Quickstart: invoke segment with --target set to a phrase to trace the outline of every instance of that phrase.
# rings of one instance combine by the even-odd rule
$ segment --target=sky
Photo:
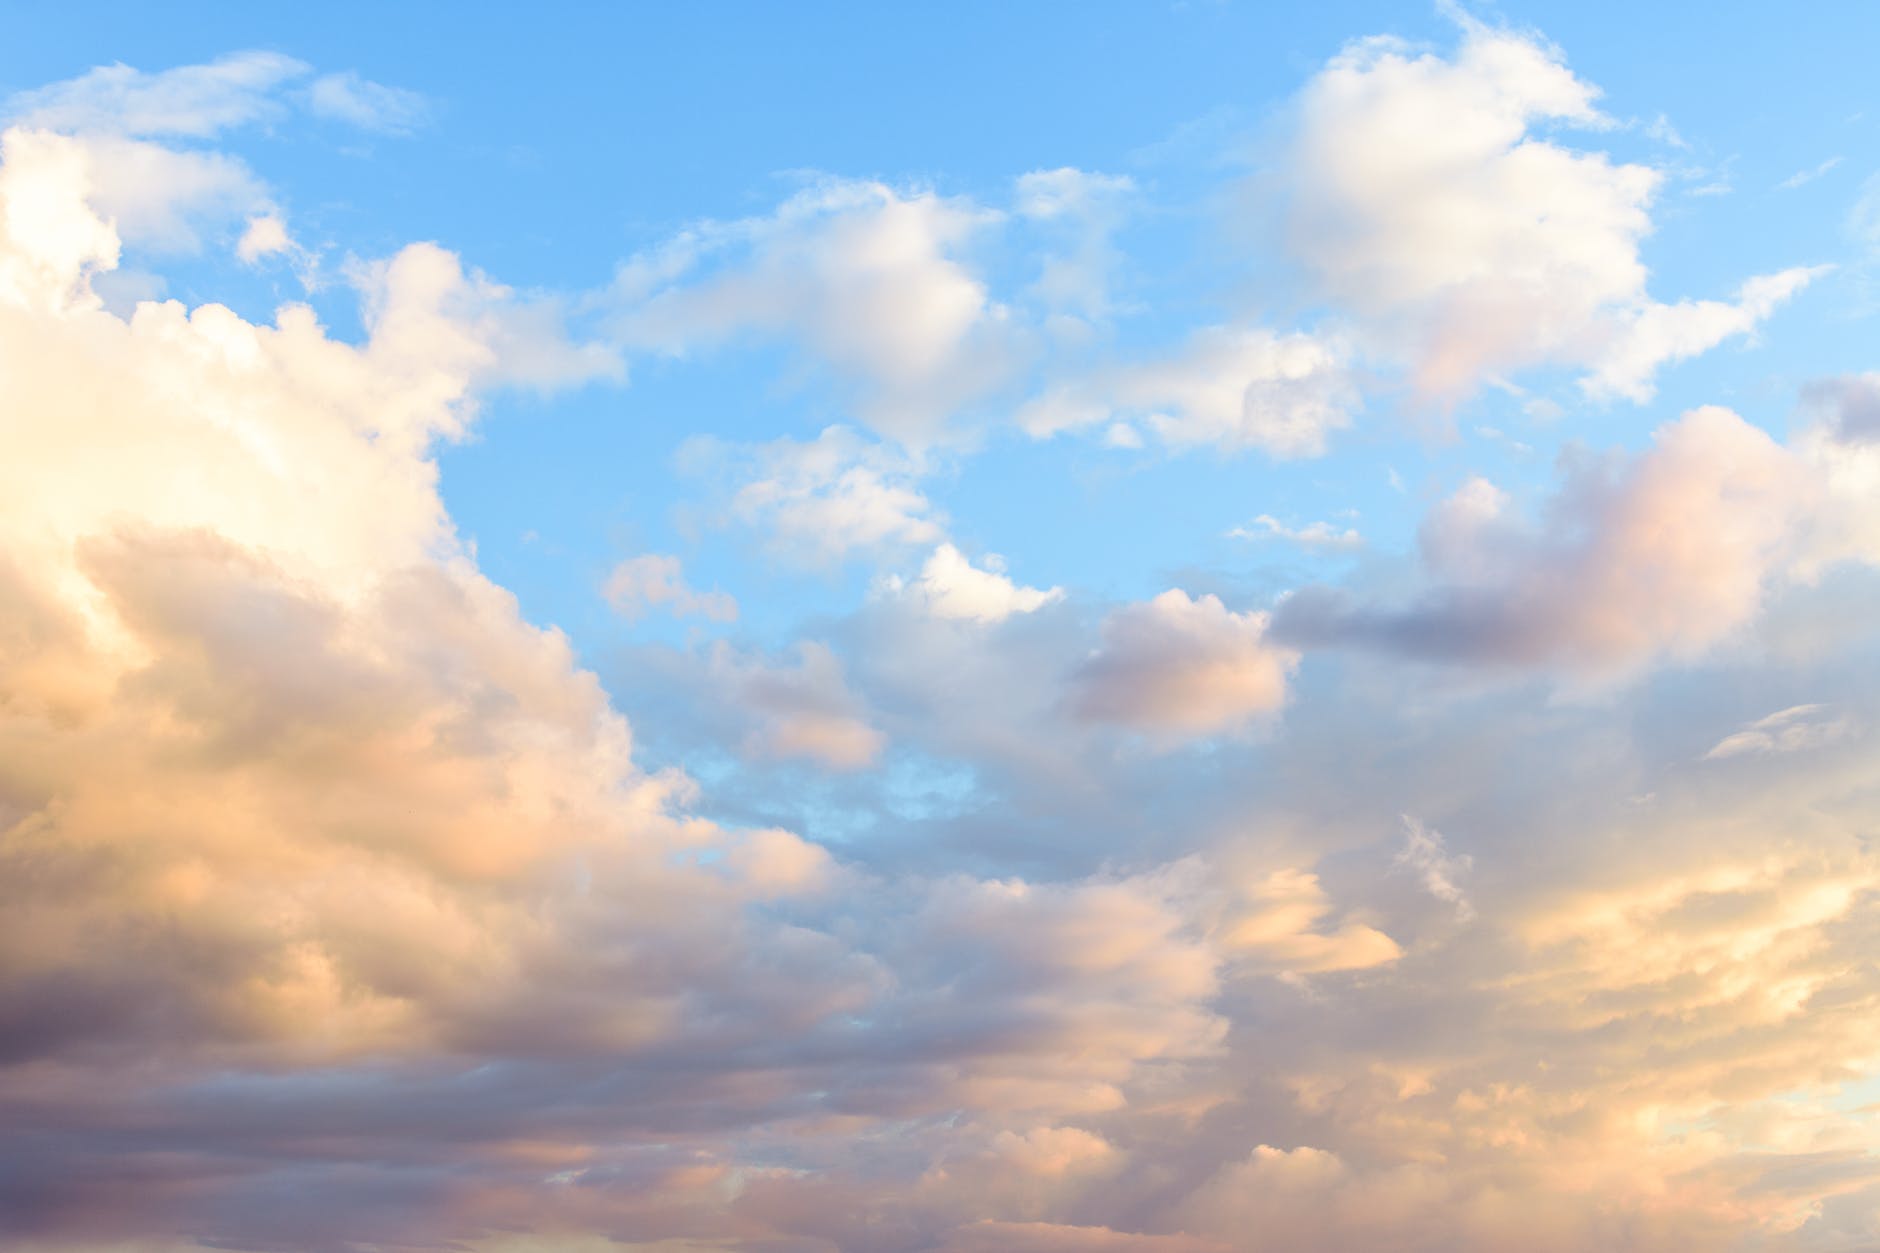
[[[1871,99],[1872,5],[1360,4],[66,6],[22,0],[0,56],[0,1249],[44,1252],[1109,1253],[1880,1249],[1880,272],[1880,111]]]

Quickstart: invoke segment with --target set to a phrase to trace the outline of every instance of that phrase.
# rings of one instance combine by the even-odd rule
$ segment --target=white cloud
[[[1557,51],[1533,38],[1462,17],[1463,41],[1453,58],[1413,53],[1399,42],[1375,38],[1351,45],[1311,82],[1298,103],[1298,130],[1283,177],[1290,246],[1332,304],[1353,316],[1370,349],[1408,362],[1414,387],[1425,399],[1453,402],[1498,374],[1550,363],[1585,367],[1591,391],[1637,399],[1648,397],[1656,368],[1748,332],[1814,272],[1793,270],[1750,281],[1739,301],[1660,305],[1649,297],[1638,245],[1652,227],[1649,209],[1663,176],[1653,169],[1570,148],[1534,133],[1544,123],[1598,130],[1612,124],[1594,105],[1599,91],[1570,72]]]
[[[929,191],[900,191],[877,182],[830,182],[792,197],[770,217],[698,226],[660,252],[635,259],[622,268],[616,283],[619,335],[628,346],[679,355],[711,347],[743,334],[792,341],[850,386],[859,416],[878,431],[917,441],[933,436],[956,408],[1005,373],[1009,351],[1000,334],[1008,315],[959,255],[974,234],[998,216],[965,201],[945,199]]]
[[[1061,588],[1039,589],[1017,585],[1003,573],[1003,564],[996,555],[987,556],[985,570],[976,566],[950,542],[936,548],[906,592],[917,599],[934,617],[996,624],[1015,614],[1027,614],[1064,598]]]
[[[1254,540],[1277,538],[1309,549],[1332,550],[1348,550],[1360,548],[1364,543],[1362,535],[1352,527],[1341,528],[1329,522],[1317,521],[1297,527],[1289,527],[1270,515],[1261,514],[1255,517],[1249,525],[1230,529],[1226,534],[1231,538]]]
[[[783,439],[751,449],[732,449],[716,444],[696,444],[691,453],[692,460],[731,460],[741,480],[730,502],[730,513],[761,532],[767,542],[790,556],[813,563],[836,562],[854,554],[932,544],[944,537],[941,517],[919,488],[918,463],[884,444],[868,441],[848,428],[831,425],[810,442]]]
[[[716,622],[732,622],[739,616],[735,598],[721,591],[699,592],[685,583],[681,559],[674,555],[643,554],[621,561],[610,573],[603,589],[604,596],[615,611],[630,621],[638,620],[649,606],[663,606],[675,617],[697,615]]]
[[[237,245],[237,255],[244,263],[255,264],[264,258],[295,250],[295,245],[284,224],[279,217],[272,214],[262,214],[251,218]]]

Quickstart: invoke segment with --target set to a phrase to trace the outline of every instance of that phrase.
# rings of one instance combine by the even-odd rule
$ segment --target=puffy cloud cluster
[[[263,115],[305,71],[256,57],[166,77],[112,70],[28,102],[91,136],[12,129],[0,154],[0,1030],[0,1242],[35,1248],[700,1248],[859,1253],[1231,1253],[1256,1239],[1300,1250],[1861,1248],[1880,1237],[1880,1154],[1866,1125],[1880,997],[1869,726],[1880,711],[1873,643],[1856,631],[1702,667],[1769,609],[1866,621],[1877,595],[1860,570],[1880,549],[1880,460],[1858,375],[1811,388],[1812,421],[1783,445],[1721,408],[1690,412],[1634,457],[1569,458],[1561,491],[1531,519],[1482,479],[1435,508],[1420,533],[1427,582],[1405,600],[1308,588],[1266,613],[1180,590],[1103,609],[966,556],[921,488],[922,454],[840,428],[741,449],[695,444],[695,466],[732,465],[728,510],[796,557],[884,556],[918,572],[784,651],[730,640],[670,656],[683,681],[633,729],[560,633],[531,625],[458,536],[440,495],[436,445],[469,431],[481,392],[619,374],[619,348],[570,341],[558,301],[523,298],[431,244],[353,267],[364,336],[346,343],[293,304],[262,325],[221,306],[146,302],[120,315],[96,295],[140,209],[101,215],[100,141],[200,134]],[[1590,91],[1533,41],[1473,29],[1454,64],[1372,44],[1348,54],[1309,89],[1301,117],[1370,152],[1429,273],[1367,250],[1376,221],[1326,211],[1354,266],[1328,282],[1379,281],[1379,324],[1434,312],[1430,384],[1547,358],[1625,379],[1744,320],[1703,309],[1628,359],[1600,335],[1652,310],[1635,263],[1647,178],[1526,136],[1537,118],[1594,122]],[[960,257],[984,215],[938,196],[843,184],[628,267],[619,280],[625,344],[679,351],[748,334],[789,340],[843,372],[869,422],[911,441],[1001,366],[1001,305]],[[1180,364],[1095,378],[1077,403],[1166,438],[1311,452],[1350,408],[1345,359],[1316,338],[1204,332]],[[1064,316],[1101,319],[1121,182],[1054,170],[1020,183],[1020,212],[1065,227],[1072,246],[1039,291]],[[1300,651],[1338,643],[1425,658],[1635,674],[1600,707],[1556,701],[1544,685],[1432,685],[1417,667],[1343,667]],[[689,586],[678,558],[642,554],[609,577],[616,608],[733,620],[734,600]],[[740,760],[710,774],[646,770],[635,747],[690,716]],[[395,116],[397,100],[345,76],[308,85],[309,108]],[[1434,221],[1471,212],[1500,274],[1446,271],[1463,254]],[[1533,175],[1567,216],[1520,223],[1501,216]],[[1349,533],[1258,517],[1254,534],[1345,547]],[[253,259],[292,248],[279,218],[248,225]],[[837,846],[850,808],[885,814],[872,839]],[[626,702],[654,650],[637,650],[608,679]],[[1377,119],[1454,151],[1432,166]],[[1518,329],[1484,356],[1472,317]],[[1686,660],[1696,677],[1641,673],[1660,654]],[[1285,709],[1283,735],[1243,734]]]
[[[126,319],[104,309],[88,285],[116,261],[118,238],[87,202],[83,146],[46,132],[12,131],[0,167],[0,377],[5,387],[0,638],[0,809],[7,905],[0,933],[0,1101],[9,1129],[0,1224],[8,1240],[325,1246],[480,1237],[496,1230],[726,1231],[792,1225],[786,1214],[737,1219],[728,1170],[747,1171],[753,1211],[765,1205],[764,1127],[793,1124],[840,1147],[856,1129],[979,1111],[986,1150],[1075,1176],[1095,1137],[1052,1120],[1122,1104],[1142,1062],[1203,1056],[1218,1045],[1212,952],[1178,909],[1179,889],[1153,877],[1031,887],[1014,879],[831,885],[855,873],[785,830],[724,828],[687,814],[691,783],[634,766],[629,729],[559,634],[524,623],[513,598],[481,576],[439,501],[432,444],[465,429],[478,387],[583,374],[590,358],[503,290],[426,244],[360,270],[367,339],[336,341],[300,306],[261,326],[218,306],[143,303]],[[768,716],[759,747],[853,765],[879,745],[844,709],[833,655],[805,646],[794,669],[749,665],[726,653],[723,669]]]

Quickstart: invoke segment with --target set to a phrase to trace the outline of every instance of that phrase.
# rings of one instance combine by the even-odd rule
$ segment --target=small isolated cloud
[[[1353,528],[1340,528],[1329,522],[1317,521],[1296,527],[1289,527],[1270,515],[1257,515],[1248,525],[1234,527],[1226,533],[1229,538],[1252,540],[1278,539],[1313,550],[1352,550],[1363,547],[1363,536]]]
[[[1017,584],[1003,573],[1003,561],[995,554],[987,555],[983,569],[974,564],[951,543],[942,543],[928,559],[917,578],[905,586],[905,593],[917,599],[933,617],[992,624],[1017,614],[1027,614],[1064,598],[1062,588],[1038,589]]]
[[[732,622],[738,618],[738,605],[733,597],[721,591],[698,592],[684,581],[681,558],[672,555],[644,554],[621,561],[609,575],[603,589],[605,598],[614,610],[629,621],[636,621],[651,607],[662,607],[674,617],[699,616],[715,622]]]
[[[1802,186],[1819,178],[1842,164],[1843,158],[1838,155],[1829,158],[1814,167],[1796,172],[1776,185],[1778,190],[1791,190]]]
[[[1784,709],[1749,723],[1720,741],[1704,754],[1704,760],[1722,759],[1748,754],[1785,754],[1816,748],[1846,737],[1855,729],[1854,720],[1845,716],[1831,716],[1830,706],[1823,704],[1803,704]]]
[[[1410,815],[1401,815],[1404,831],[1404,843],[1394,860],[1395,865],[1415,873],[1425,891],[1433,897],[1452,906],[1459,921],[1468,921],[1474,917],[1475,911],[1458,881],[1472,869],[1472,858],[1466,854],[1452,854],[1447,851],[1443,835]]]
[[[1323,454],[1330,435],[1348,425],[1360,402],[1341,342],[1301,333],[1281,335],[1264,330],[1218,327],[1197,332],[1180,352],[1164,359],[1099,371],[1087,378],[1059,385],[1024,406],[1016,420],[1030,434],[1041,437],[1068,429],[1107,424],[1113,433],[1124,418],[1153,431],[1166,443],[1176,446],[1209,444],[1232,450],[1258,448],[1276,457],[1303,457]]]
[[[1074,709],[1085,719],[1122,725],[1158,736],[1189,737],[1235,731],[1282,707],[1295,654],[1267,639],[1268,614],[1259,612],[1233,613],[1212,593],[1196,599],[1174,588],[1145,603],[1128,605],[1111,613],[1102,624],[1100,648],[1074,673]]]
[[[902,452],[841,426],[830,426],[809,442],[785,438],[755,447],[733,447],[710,442],[696,443],[688,454],[689,461],[726,464],[740,480],[728,505],[731,515],[760,534],[768,546],[792,558],[812,565],[836,562],[854,555],[935,544],[944,538],[942,518],[919,488],[919,464]]]
[[[237,257],[245,263],[254,265],[265,258],[294,250],[295,245],[283,221],[275,214],[262,214],[251,218],[237,245]]]
[[[417,128],[428,116],[429,104],[420,93],[366,80],[353,71],[324,75],[314,80],[306,90],[307,109],[314,115],[343,122],[362,129],[392,134],[405,134]]]

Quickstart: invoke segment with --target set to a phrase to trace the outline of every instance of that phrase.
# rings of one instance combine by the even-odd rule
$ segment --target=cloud
[[[1854,444],[1880,441],[1880,374],[1862,374],[1813,381],[1803,388],[1802,395],[1805,407],[1812,411],[1817,420],[1824,423],[1837,441]]]
[[[973,235],[998,217],[966,201],[943,198],[930,191],[901,191],[877,182],[831,181],[793,196],[770,217],[699,225],[654,254],[638,257],[623,266],[616,282],[617,329],[623,343],[641,350],[685,356],[746,335],[790,342],[822,364],[849,390],[861,420],[887,435],[917,441],[932,438],[956,408],[1005,373],[1007,349],[1000,331],[1008,316],[960,254]]]
[[[1298,870],[1274,871],[1255,885],[1227,928],[1227,943],[1244,959],[1292,975],[1361,970],[1397,961],[1403,953],[1398,944],[1382,931],[1359,921],[1347,920],[1333,930],[1322,929],[1322,919],[1334,909],[1316,875]]]
[[[905,593],[918,600],[933,617],[990,624],[1000,622],[1016,614],[1027,614],[1064,598],[1062,588],[1040,589],[1020,586],[1003,574],[1003,562],[995,555],[988,555],[985,570],[973,565],[968,558],[950,543],[943,543],[933,551],[915,581],[905,585]]]
[[[2,111],[17,124],[56,131],[150,137],[171,136],[202,138],[281,114],[280,89],[310,72],[310,66],[293,58],[263,50],[234,53],[211,62],[150,74],[122,64],[98,67],[76,78],[10,97]]]
[[[363,79],[354,71],[322,75],[306,88],[306,106],[314,115],[344,122],[362,129],[393,134],[405,134],[417,128],[428,116],[429,104],[421,94],[406,89],[391,87]]]
[[[1826,159],[1816,166],[1796,172],[1775,185],[1777,190],[1792,190],[1820,178],[1842,164],[1843,158],[1837,155]]]
[[[1269,515],[1262,514],[1254,518],[1249,526],[1231,528],[1226,534],[1231,538],[1254,540],[1275,538],[1316,550],[1348,550],[1362,547],[1365,541],[1359,532],[1349,527],[1341,529],[1329,522],[1317,521],[1298,527],[1288,527]]]
[[[733,597],[721,591],[698,592],[685,583],[681,559],[671,555],[645,554],[621,561],[608,576],[603,593],[611,607],[629,621],[635,621],[651,606],[664,606],[675,618],[697,614],[713,622],[732,622],[738,618],[738,605]]]
[[[370,130],[405,132],[422,119],[427,107],[419,93],[371,82],[350,71],[321,75],[303,88],[295,88],[314,72],[309,64],[279,53],[255,50],[231,53],[214,61],[150,73],[120,63],[97,67],[73,79],[13,95],[0,108],[0,114],[18,125],[73,134],[147,138],[205,139],[242,126],[283,118],[290,103],[302,104],[309,112]]]
[[[1415,871],[1426,893],[1453,906],[1458,920],[1466,922],[1474,917],[1475,912],[1458,881],[1472,869],[1472,858],[1466,854],[1452,854],[1447,851],[1443,835],[1408,815],[1403,815],[1404,843],[1393,864]]]
[[[1658,430],[1653,448],[1628,466],[1579,463],[1545,511],[1544,530],[1510,517],[1508,497],[1483,479],[1474,479],[1427,516],[1419,536],[1422,559],[1435,584],[1406,609],[1379,609],[1355,605],[1343,594],[1308,588],[1284,600],[1275,612],[1275,637],[1292,646],[1356,644],[1433,660],[1499,665],[1555,665],[1592,672],[1625,670],[1664,652],[1686,658],[1699,654],[1751,619],[1762,605],[1767,583],[1798,560],[1810,474],[1802,460],[1728,410],[1706,407]]]
[[[772,665],[740,655],[720,641],[710,653],[711,674],[731,699],[756,720],[746,739],[747,750],[760,757],[805,759],[835,770],[856,770],[872,765],[885,747],[886,738],[866,720],[862,706],[846,684],[839,661],[825,645],[809,642],[798,644],[796,666]]]
[[[1112,275],[1124,258],[1111,241],[1137,191],[1134,181],[1125,176],[1099,174],[1068,167],[1028,172],[1015,181],[1015,212],[1057,234],[1063,243],[1044,257],[1033,291],[1048,309],[1059,315],[1094,320],[1106,318],[1113,312]]]
[[[237,255],[244,263],[255,264],[268,257],[295,250],[295,245],[284,224],[278,217],[270,214],[263,214],[251,218],[237,245]]]
[[[735,447],[708,440],[692,442],[681,458],[691,468],[729,472],[736,481],[729,503],[730,515],[758,531],[769,546],[797,561],[814,565],[833,563],[856,556],[931,544],[944,538],[943,518],[919,488],[921,463],[883,443],[868,440],[846,427],[830,426],[809,442],[785,438],[752,447]]]
[[[1820,704],[1803,704],[1781,710],[1749,723],[1720,741],[1704,754],[1705,761],[1747,754],[1790,753],[1814,748],[1845,737],[1855,729],[1853,722],[1845,717],[1826,717],[1828,706]]]
[[[1407,362],[1415,391],[1425,399],[1453,403],[1501,373],[1552,363],[1582,367],[1594,395],[1649,398],[1656,368],[1750,331],[1816,271],[1792,270],[1748,282],[1734,305],[1714,301],[1663,305],[1649,298],[1639,244],[1652,227],[1649,209],[1663,177],[1658,170],[1567,147],[1535,133],[1543,124],[1597,131],[1612,124],[1595,106],[1599,92],[1568,69],[1558,51],[1534,38],[1462,17],[1463,39],[1453,58],[1414,53],[1398,41],[1374,38],[1350,45],[1313,79],[1297,101],[1297,129],[1278,188],[1287,201],[1285,241],[1326,299],[1356,320],[1370,349]]]
[[[1077,671],[1073,681],[1073,707],[1083,719],[1116,723],[1158,735],[1185,737],[1235,731],[1281,707],[1294,654],[1267,641],[1268,614],[1232,612],[1213,594],[1195,598],[1176,588],[1145,602],[1117,609],[1103,623],[1101,645]]]
[[[1305,334],[1278,335],[1264,330],[1217,327],[1195,333],[1182,352],[1160,361],[1096,371],[1093,377],[1059,385],[1026,405],[1018,414],[1019,426],[1037,437],[1068,429],[1137,419],[1170,445],[1212,444],[1230,450],[1258,448],[1280,458],[1323,454],[1329,435],[1347,426],[1359,402],[1341,344]]]

